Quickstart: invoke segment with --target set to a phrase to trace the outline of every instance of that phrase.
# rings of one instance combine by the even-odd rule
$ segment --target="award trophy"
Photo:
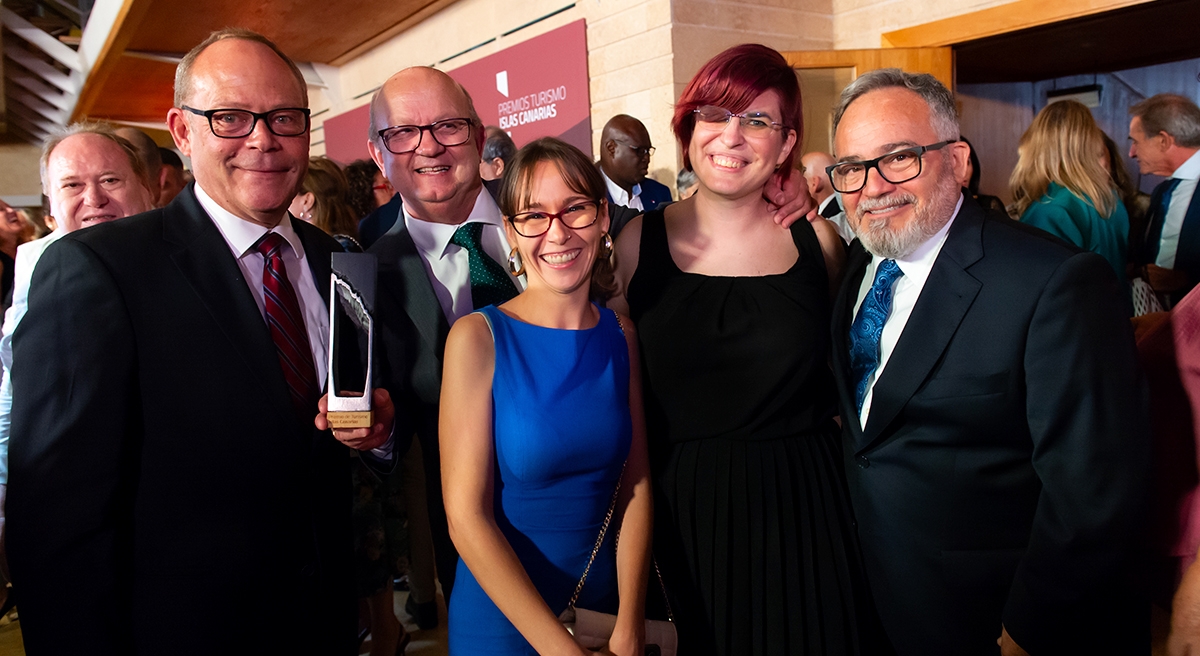
[[[372,372],[374,328],[372,316],[377,277],[377,259],[373,254],[357,253],[335,253],[331,255],[330,326],[328,355],[327,414],[331,428],[370,428],[373,423],[372,400]],[[338,365],[344,358],[338,357],[343,348],[356,348],[363,343],[366,347],[365,380],[343,381]],[[348,342],[344,331],[353,329],[359,339]],[[338,320],[339,304],[350,323]],[[345,389],[362,390],[361,393],[340,391]]]

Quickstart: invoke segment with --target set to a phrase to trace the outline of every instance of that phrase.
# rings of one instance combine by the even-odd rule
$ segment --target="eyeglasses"
[[[634,151],[639,157],[651,157],[656,151],[655,147],[652,146],[648,147],[640,147],[632,145],[616,139],[616,142],[627,147]]]
[[[743,131],[748,134],[765,134],[768,130],[777,131],[787,128],[787,126],[773,121],[769,115],[761,112],[750,112],[738,114],[717,106],[707,105],[693,110],[697,120],[701,122],[715,124],[726,124],[733,118],[738,118]]]
[[[598,220],[598,201],[579,201],[557,213],[538,211],[515,214],[510,218],[510,222],[518,234],[525,237],[537,237],[548,232],[554,219],[558,219],[566,227],[577,230],[589,227]]]
[[[218,137],[231,139],[249,136],[254,130],[259,120],[263,120],[269,131],[276,136],[288,137],[301,136],[308,132],[310,125],[310,110],[306,108],[283,108],[261,113],[238,109],[220,109],[200,110],[184,105],[180,109],[206,118],[214,135]]]
[[[908,148],[893,152],[871,160],[844,162],[830,166],[825,169],[835,190],[841,193],[856,193],[864,187],[869,169],[875,168],[883,180],[892,184],[899,184],[914,179],[921,174],[924,153],[938,150],[959,140],[952,139],[925,146]]]
[[[378,135],[385,148],[393,154],[404,154],[415,151],[420,146],[424,132],[428,131],[434,140],[443,147],[448,147],[460,145],[468,141],[471,135],[472,120],[467,118],[450,118],[422,126],[412,125],[402,125],[389,127],[379,131]]]

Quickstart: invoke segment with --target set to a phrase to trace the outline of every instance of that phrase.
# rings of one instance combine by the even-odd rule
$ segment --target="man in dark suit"
[[[1144,653],[1148,642],[1147,614],[1122,579],[1147,496],[1149,450],[1144,423],[1144,402],[1124,300],[1111,268],[1097,255],[1080,252],[1042,233],[964,202],[957,182],[968,161],[951,94],[935,78],[888,69],[863,75],[844,91],[835,118],[837,167],[831,175],[858,237],[848,253],[847,272],[833,312],[834,364],[841,401],[846,471],[870,586],[885,631],[899,654],[924,656],[990,654],[1001,654]]]
[[[1140,172],[1169,178],[1153,190],[1145,235],[1133,235],[1134,261],[1147,281],[1170,305],[1177,302],[1200,281],[1200,195],[1195,192],[1200,179],[1200,108],[1191,99],[1173,94],[1159,94],[1130,107],[1130,156],[1138,160]]]
[[[629,115],[621,114],[613,117],[607,122],[602,131],[599,167],[607,187],[607,198],[610,205],[611,235],[615,238],[628,220],[644,211],[648,211],[672,202],[673,198],[669,188],[647,176],[651,156],[655,150],[645,126],[637,119]],[[612,209],[618,206],[634,211],[614,214]]]
[[[402,70],[387,80],[371,101],[369,152],[402,198],[394,226],[369,249],[380,259],[378,306],[379,356],[376,361],[381,383],[396,401],[398,421],[396,432],[397,439],[419,438],[425,465],[428,507],[438,576],[447,599],[451,594],[458,557],[449,535],[442,498],[438,436],[438,407],[445,340],[453,321],[481,306],[511,298],[524,284],[510,273],[507,261],[509,251],[498,206],[482,181],[479,164],[485,135],[468,93],[444,73],[425,66]],[[487,286],[471,271],[494,271],[500,287]],[[416,600],[416,604],[432,604],[433,598]]]
[[[47,250],[34,272],[28,312],[15,334],[13,430],[8,508],[10,559],[14,580],[20,587],[23,638],[29,655],[48,654],[356,654],[349,459],[346,446],[313,424],[325,368],[330,260],[337,242],[285,211],[306,171],[309,141],[306,86],[296,66],[265,38],[243,30],[224,30],[210,37],[181,61],[168,125],[181,152],[191,157],[196,180],[167,207],[65,236]],[[343,433],[338,438],[363,450],[384,444],[391,424],[389,403],[372,429]]]

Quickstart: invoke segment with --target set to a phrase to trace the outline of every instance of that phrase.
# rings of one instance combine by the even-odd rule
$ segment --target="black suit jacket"
[[[1193,195],[1185,212],[1176,252],[1175,269],[1184,271],[1188,278],[1187,286],[1171,295],[1172,304],[1177,303],[1200,281],[1200,188]],[[1162,196],[1169,180],[1157,185],[1151,196],[1149,214],[1145,233],[1135,236],[1133,251],[1135,255],[1135,264],[1142,265],[1154,263],[1150,255],[1150,245],[1148,241],[1154,231],[1161,235],[1161,227],[1164,218],[1160,210]]]
[[[438,577],[447,600],[452,590],[458,555],[450,538],[442,498],[438,436],[438,413],[444,349],[450,325],[436,296],[427,270],[402,217],[369,249],[380,261],[376,304],[378,337],[375,356],[376,386],[387,389],[396,406],[397,420],[395,432],[397,454],[405,453],[413,436],[420,440],[426,477],[427,497]],[[484,186],[494,199],[498,196],[501,182],[497,181],[484,181]]]
[[[347,448],[296,415],[268,329],[229,247],[188,187],[167,207],[65,236],[46,251],[33,275],[29,309],[14,338],[14,405],[8,503],[9,556],[15,584],[21,588],[22,629],[28,654],[161,654],[188,655],[280,653],[321,655],[355,653],[355,598],[352,575],[351,490]],[[319,291],[326,295],[334,240],[302,221],[293,220]]]
[[[886,631],[901,656],[996,654],[1002,622],[1017,642],[1033,654],[1146,653],[1146,614],[1121,579],[1146,500],[1149,462],[1144,395],[1136,365],[1134,344],[1116,277],[1100,256],[1078,251],[1040,231],[998,215],[987,216],[975,203],[964,203],[875,389],[866,429],[860,428],[848,362],[848,332],[858,291],[870,256],[856,240],[849,251],[846,275],[833,312],[834,361],[843,418],[846,469],[869,581]]]

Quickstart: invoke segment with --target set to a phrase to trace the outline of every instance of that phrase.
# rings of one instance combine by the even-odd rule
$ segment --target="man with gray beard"
[[[1147,610],[1124,581],[1146,496],[1150,459],[1143,388],[1136,368],[1134,344],[1118,281],[1104,260],[963,199],[958,183],[969,161],[951,93],[932,77],[888,69],[863,75],[844,91],[834,117],[836,161],[828,170],[856,234],[833,315],[834,365],[841,403],[846,471],[870,586],[886,634],[899,655],[1145,653],[1149,643]]]

